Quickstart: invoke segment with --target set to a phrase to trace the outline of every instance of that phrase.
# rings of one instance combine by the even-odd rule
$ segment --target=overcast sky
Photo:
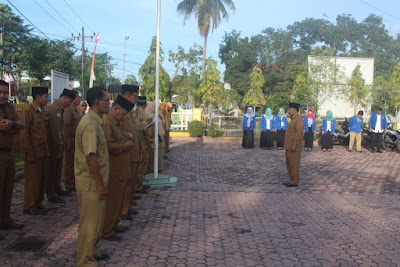
[[[124,36],[129,36],[126,45],[126,75],[133,73],[138,78],[138,71],[147,56],[152,37],[156,34],[157,0],[115,0],[111,1],[99,0],[10,0],[28,19],[51,39],[63,39],[70,38],[73,32],[76,36],[85,26],[85,35],[99,32],[99,39],[98,52],[107,52],[116,59],[113,63],[119,64],[115,68],[113,75],[122,79],[123,53]],[[219,28],[209,36],[207,55],[217,60],[219,64],[218,49],[225,32],[230,32],[234,29],[241,32],[244,37],[258,34],[267,27],[284,28],[296,21],[300,21],[306,18],[323,18],[334,22],[337,15],[344,14],[350,14],[360,22],[372,13],[383,17],[385,25],[392,35],[400,34],[400,15],[399,0],[283,0],[279,1],[257,0],[234,0],[236,7],[236,12],[230,12],[230,17],[228,21],[222,21]],[[183,24],[183,17],[178,15],[176,8],[180,0],[162,0],[161,23],[161,40],[165,59],[163,65],[172,76],[174,72],[174,66],[168,62],[168,50],[176,51],[179,44],[187,49],[196,43],[203,46],[203,40],[200,36],[194,18]],[[92,54],[94,44],[88,41],[87,47]],[[80,43],[76,42],[76,46],[80,48]],[[74,9],[70,9],[66,2]],[[220,70],[225,69],[219,65]],[[14,8],[14,13],[19,14]],[[1,1],[9,4],[6,0]]]

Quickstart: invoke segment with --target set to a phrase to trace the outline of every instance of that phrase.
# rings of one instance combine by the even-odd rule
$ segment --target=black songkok
[[[299,111],[300,105],[301,104],[290,102],[289,104],[289,108],[294,108],[298,110],[296,111]]]
[[[74,91],[66,89],[64,89],[61,95],[60,96],[60,97],[65,96],[73,100],[75,99],[77,95],[76,94]]]
[[[147,101],[146,96],[139,96],[136,102],[137,105],[146,105],[147,103]]]
[[[32,96],[35,97],[39,95],[48,94],[48,87],[32,87]]]
[[[127,110],[128,112],[131,111],[131,110],[134,106],[131,102],[120,95],[119,95],[114,103],[118,104],[119,105],[123,108]]]
[[[138,93],[139,89],[139,86],[135,85],[131,85],[126,84],[122,85],[122,93]]]

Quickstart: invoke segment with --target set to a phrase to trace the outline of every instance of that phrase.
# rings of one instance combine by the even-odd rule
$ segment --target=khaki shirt
[[[119,122],[114,119],[111,115],[107,114],[102,117],[104,121],[103,125],[105,136],[107,140],[108,149],[110,157],[110,177],[111,181],[125,181],[129,179],[131,175],[130,160],[130,155],[131,148],[126,142],[122,140],[123,136],[123,131],[121,126]]]
[[[148,124],[147,120],[149,117],[144,110],[138,109],[135,112],[138,118],[139,124],[139,133],[140,131],[142,145],[146,147],[153,147],[154,145],[154,134],[152,131],[152,127],[145,128]]]
[[[289,122],[285,133],[284,144],[284,149],[289,150],[293,149],[292,148],[292,147],[296,147],[296,152],[300,152],[302,151],[304,123],[304,121],[301,116],[298,114],[296,116],[291,118],[290,122]]]
[[[48,121],[48,143],[49,149],[51,154],[60,154],[63,152],[64,124],[63,117],[64,109],[61,104],[57,101],[52,104],[47,111]]]
[[[96,112],[89,110],[87,114],[82,118],[77,127],[75,139],[75,155],[74,164],[76,189],[86,191],[97,191],[97,185],[95,180],[90,172],[86,157],[90,154],[95,154],[98,163],[98,167],[104,186],[107,187],[109,183],[109,154],[107,144],[107,142],[102,125],[103,125],[103,120]]]
[[[71,127],[72,135],[73,136],[75,136],[76,129],[78,125],[80,118],[78,114],[78,113],[74,107],[70,105],[70,106],[64,109],[64,127],[67,126]]]
[[[132,134],[132,139],[131,139],[134,144],[130,151],[130,160],[133,161],[140,161],[141,155],[139,129],[139,124],[138,119],[135,113],[131,111],[124,118],[121,123],[122,128],[124,131]]]
[[[13,106],[9,103],[5,103],[5,104],[0,105],[0,120],[1,122],[4,118],[5,119],[13,121],[19,121],[20,119],[16,111]],[[14,135],[5,133],[0,131],[0,149],[7,150],[11,150],[12,148]]]
[[[26,128],[20,132],[20,137],[22,152],[23,156],[26,158],[30,156],[40,158],[49,156],[49,150],[47,140],[47,124],[46,120],[45,111],[43,107],[39,108],[35,103],[31,103],[25,107],[22,113],[22,119]]]

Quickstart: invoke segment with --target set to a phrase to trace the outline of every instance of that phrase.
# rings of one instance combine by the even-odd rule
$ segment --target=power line
[[[400,18],[396,17],[392,15],[387,12],[380,9],[362,0],[359,1],[381,12],[391,17],[400,21]]]
[[[79,31],[77,30],[75,29],[77,28],[73,28],[75,27],[69,23],[54,7],[46,0],[45,1],[60,17],[71,27],[74,31]]]
[[[35,0],[33,0],[36,4],[37,5],[47,14],[55,21],[61,26],[65,29],[71,33],[73,33],[62,24],[57,20],[48,12]]]
[[[74,9],[70,6],[66,0],[63,1],[66,3],[66,4],[73,12],[88,28],[93,32],[95,32],[80,16],[76,13]]]
[[[20,11],[19,10],[10,0],[7,0],[10,4],[11,5],[16,9],[14,10],[17,10],[24,18],[44,36],[50,41],[51,41],[49,37],[45,34],[37,27]]]

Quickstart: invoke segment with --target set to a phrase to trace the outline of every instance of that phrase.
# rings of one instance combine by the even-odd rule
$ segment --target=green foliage
[[[207,136],[214,137],[212,138],[221,137],[223,135],[223,131],[219,130],[217,126],[213,121],[208,128],[207,131]]]
[[[360,70],[360,65],[357,65],[353,71],[352,72],[352,76],[349,81],[350,87],[346,88],[345,93],[347,93],[348,98],[349,100],[354,102],[354,110],[356,114],[357,105],[361,105],[363,106],[365,105],[368,98],[369,91],[369,87],[365,86],[365,81],[362,77],[362,74]]]
[[[139,85],[139,83],[134,75],[130,74],[126,77],[126,78],[124,82],[124,84],[137,85]]]
[[[216,67],[218,63],[214,60],[209,59],[207,63],[207,68],[204,74],[204,77],[200,84],[200,91],[202,95],[202,100],[204,104],[211,106],[217,106],[221,104],[224,96],[224,89],[222,83],[220,82],[220,78],[221,74]]]
[[[250,88],[245,95],[243,99],[243,104],[248,105],[254,107],[265,104],[265,98],[263,93],[262,88],[264,84],[264,77],[261,70],[258,66],[254,66],[253,70],[250,76],[251,81],[250,86]]]
[[[205,129],[203,123],[204,122],[198,121],[192,121],[188,123],[188,127],[189,135],[192,137],[199,137],[204,136]]]
[[[202,73],[202,77],[204,77],[205,70],[206,66],[206,61],[207,41],[210,30],[213,32],[219,25],[221,21],[221,17],[225,19],[229,18],[225,5],[235,12],[235,6],[232,0],[184,0],[178,4],[177,8],[178,14],[184,15],[184,19],[185,23],[193,14],[197,21],[197,25],[201,36],[204,37],[204,48],[203,52]]]
[[[149,51],[148,56],[144,63],[139,70],[139,75],[142,80],[142,86],[140,92],[141,95],[145,95],[149,100],[154,100],[155,96],[156,69],[156,37],[153,37],[151,45]],[[160,46],[160,62],[159,85],[159,97],[161,101],[169,101],[171,98],[170,91],[170,78],[168,74],[161,65],[164,59],[163,56],[163,52]]]

